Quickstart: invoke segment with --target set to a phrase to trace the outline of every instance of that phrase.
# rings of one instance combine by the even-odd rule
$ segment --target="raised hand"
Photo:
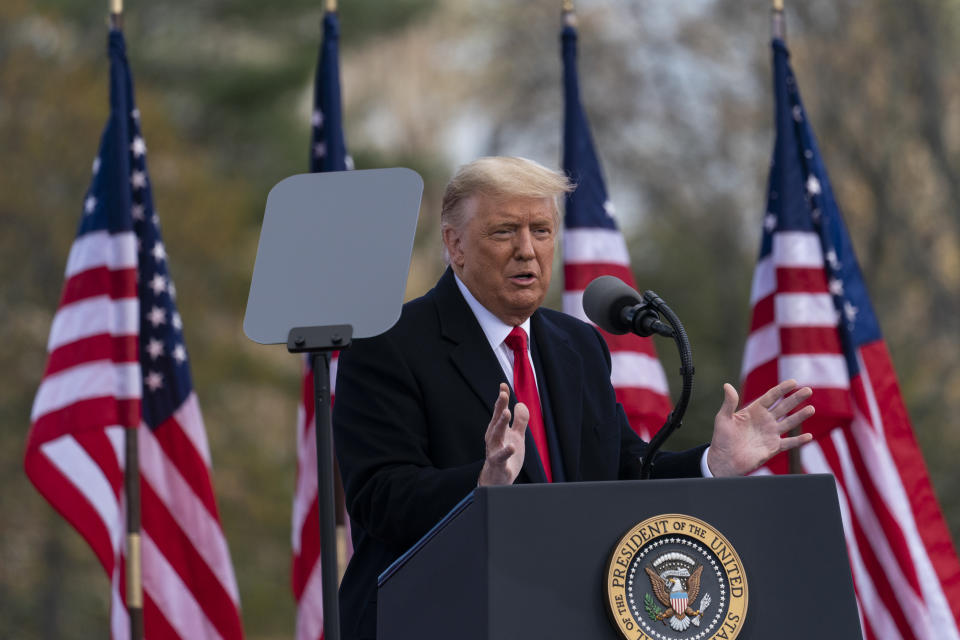
[[[735,411],[740,399],[736,391],[730,384],[724,384],[724,401],[715,419],[713,438],[707,456],[707,463],[713,476],[730,476],[743,475],[754,470],[778,453],[789,450],[811,441],[813,436],[807,433],[792,437],[780,437],[798,426],[814,414],[813,406],[806,406],[792,413],[797,407],[810,398],[813,392],[809,387],[804,387],[785,397],[798,386],[796,380],[788,380],[778,384],[745,408]]]
[[[498,397],[495,403],[492,417],[485,434],[486,458],[478,480],[478,486],[504,485],[513,483],[522,468],[525,452],[524,438],[530,412],[523,403],[517,403],[514,408],[513,425],[510,424],[511,416],[509,408],[509,388],[507,384],[501,383]]]

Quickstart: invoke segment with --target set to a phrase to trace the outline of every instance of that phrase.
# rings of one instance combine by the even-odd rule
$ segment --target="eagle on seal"
[[[692,620],[702,615],[702,611],[693,609],[689,604],[695,602],[699,594],[703,565],[699,565],[690,575],[687,581],[685,598],[671,598],[671,594],[681,595],[685,588],[679,577],[663,578],[648,566],[644,568],[649,577],[656,599],[667,609],[655,617],[660,620],[666,624],[671,617],[676,620],[669,620],[670,626],[677,630],[684,630],[689,627]],[[674,608],[674,602],[678,603],[678,610]]]

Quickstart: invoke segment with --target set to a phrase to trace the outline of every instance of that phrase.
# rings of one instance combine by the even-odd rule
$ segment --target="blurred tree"
[[[306,171],[311,84],[319,37],[322,2],[294,0],[281,7],[251,0],[127,4],[126,29],[153,180],[214,461],[215,485],[238,577],[249,638],[289,638],[294,624],[288,572],[298,361],[281,350],[253,346],[239,329],[266,192],[281,178]],[[707,439],[723,381],[738,380],[773,130],[767,2],[724,0],[672,3],[579,0],[582,93],[622,226],[629,235],[637,281],[661,294],[685,321],[693,344],[697,375],[691,408],[672,448]],[[798,77],[903,385],[905,397],[955,538],[960,529],[960,479],[951,465],[960,448],[954,416],[960,413],[960,295],[960,77],[956,70],[960,9],[946,0],[889,3],[866,0],[812,0],[788,4],[788,39]],[[45,364],[44,347],[107,105],[104,6],[60,0],[0,2],[0,139],[4,151],[0,176],[0,314],[0,638],[82,638],[107,630],[107,582],[89,550],[25,480],[21,459],[32,399]],[[426,190],[407,295],[420,295],[440,274],[438,214],[441,189],[456,165],[486,153],[514,153],[559,165],[561,114],[559,41],[560,2],[417,0],[340,0],[346,136],[358,168],[407,165],[424,175]],[[658,344],[671,384],[678,366],[669,344]],[[559,276],[547,301],[559,308]]]

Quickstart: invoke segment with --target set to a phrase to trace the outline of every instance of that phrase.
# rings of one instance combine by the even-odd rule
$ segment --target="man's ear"
[[[442,239],[448,255],[450,264],[456,267],[462,267],[463,263],[462,238],[460,231],[449,225],[442,230]]]

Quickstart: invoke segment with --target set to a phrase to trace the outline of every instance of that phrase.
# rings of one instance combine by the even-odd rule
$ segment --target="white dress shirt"
[[[473,295],[459,277],[454,274],[457,285],[474,315],[478,321],[511,387],[513,387],[514,351],[504,342],[514,327],[503,322],[481,304]],[[520,326],[527,334],[527,357],[530,362],[536,384],[536,372],[532,362],[530,350],[532,341],[531,326],[530,320],[528,317]]]

